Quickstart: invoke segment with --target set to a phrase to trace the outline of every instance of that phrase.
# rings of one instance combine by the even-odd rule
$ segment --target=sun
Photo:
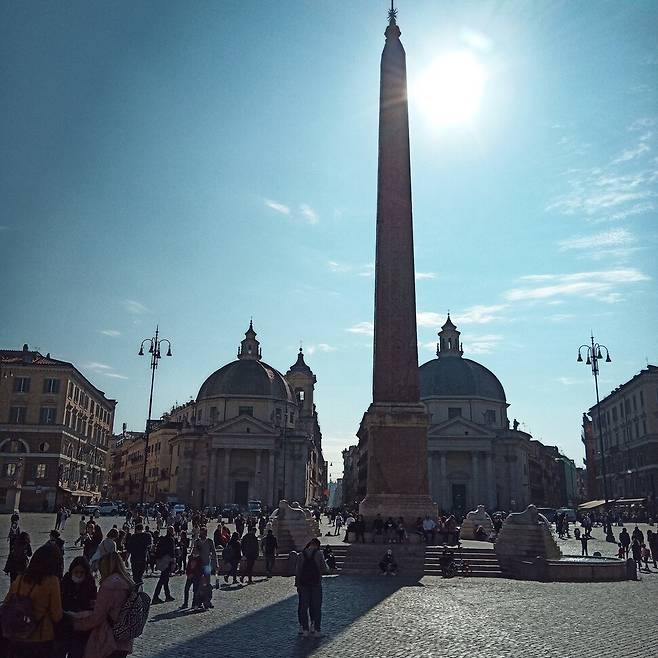
[[[435,60],[420,76],[412,87],[412,97],[433,125],[440,126],[469,123],[476,116],[480,107],[485,85],[485,70],[473,52],[464,50],[445,54]]]

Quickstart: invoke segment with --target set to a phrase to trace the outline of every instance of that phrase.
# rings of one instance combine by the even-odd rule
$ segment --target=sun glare
[[[459,51],[443,55],[433,62],[427,70],[423,72],[413,87],[412,96],[432,124],[439,126],[470,122],[478,112],[483,94],[485,81],[484,69],[474,54],[468,51]]]

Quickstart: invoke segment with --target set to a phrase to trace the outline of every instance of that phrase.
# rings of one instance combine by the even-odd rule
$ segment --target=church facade
[[[449,316],[439,333],[436,358],[419,367],[420,396],[429,416],[429,425],[427,433],[429,486],[432,498],[438,505],[440,511],[464,513],[482,503],[490,510],[522,510],[531,502],[531,495],[529,478],[531,449],[536,443],[529,434],[518,429],[519,424],[514,420],[511,427],[507,412],[508,404],[502,384],[492,372],[477,362],[464,357],[459,332]],[[355,497],[343,500],[347,503],[361,499],[366,488],[368,442],[361,437],[357,455],[350,453],[352,462],[360,464],[359,469],[346,466],[343,487]]]
[[[260,500],[263,506],[275,507],[281,498],[306,504],[321,500],[325,494],[327,470],[322,451],[322,436],[314,401],[315,375],[306,363],[301,348],[294,363],[285,375],[263,361],[260,345],[251,322],[235,360],[213,372],[202,385],[195,400],[171,410],[151,433],[147,458],[146,497],[150,500],[179,501],[199,507],[208,506],[247,505],[249,500]]]

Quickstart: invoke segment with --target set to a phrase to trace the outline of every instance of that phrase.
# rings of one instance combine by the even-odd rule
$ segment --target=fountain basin
[[[631,560],[624,560],[616,558],[569,556],[563,556],[559,559],[545,559],[540,557],[517,561],[511,570],[514,577],[527,580],[538,580],[546,582],[598,582],[632,580],[637,578],[635,563]]]

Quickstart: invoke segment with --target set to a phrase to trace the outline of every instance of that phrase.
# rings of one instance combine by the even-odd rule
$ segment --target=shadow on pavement
[[[212,630],[148,655],[154,658],[177,658],[202,655],[218,655],[227,658],[265,655],[269,658],[285,657],[298,658],[310,655],[337,636],[346,632],[352,624],[401,588],[423,586],[417,581],[399,578],[355,577],[342,576],[324,579],[323,585],[322,628],[323,638],[307,638],[298,636],[297,597],[293,595],[273,604],[244,615],[224,625],[219,625]],[[230,606],[230,591],[226,591],[225,597],[220,593],[214,597],[215,608],[213,612],[221,618],[224,607]],[[176,613],[158,616],[158,620],[177,617]]]

